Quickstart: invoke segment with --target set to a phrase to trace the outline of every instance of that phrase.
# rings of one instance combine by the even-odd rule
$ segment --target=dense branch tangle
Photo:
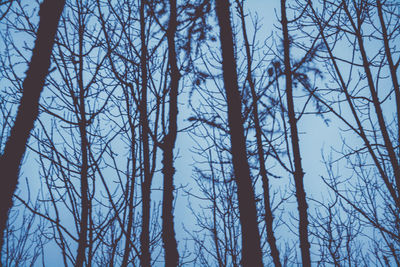
[[[239,0],[148,1],[72,0],[66,2],[54,41],[54,49],[45,52],[52,62],[31,80],[32,74],[39,69],[36,53],[41,39],[42,10],[39,22],[37,2],[25,5],[22,1],[3,1],[0,5],[0,87],[0,139],[2,170],[13,165],[15,177],[24,181],[15,192],[18,179],[1,181],[11,189],[2,202],[2,210],[10,217],[5,226],[2,265],[55,264],[69,266],[255,266],[327,265],[342,266],[371,264],[385,266],[400,265],[400,166],[400,95],[398,77],[400,60],[398,47],[400,20],[398,3],[394,1],[329,1],[285,0],[265,3]],[[29,124],[21,123],[19,108],[40,98],[37,113],[34,109],[21,117],[30,118]],[[30,96],[28,87],[40,77],[35,97]],[[321,157],[313,146],[324,141],[326,145]],[[5,140],[18,144],[18,157],[12,159],[14,149]],[[16,129],[20,129],[23,141],[14,141]],[[8,213],[12,194],[15,194],[14,208]],[[44,259],[50,253],[55,259]],[[28,152],[21,164],[26,147]]]

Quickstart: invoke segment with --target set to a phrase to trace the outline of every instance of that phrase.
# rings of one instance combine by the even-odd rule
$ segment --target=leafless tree
[[[45,265],[48,251],[58,251],[58,264],[66,266],[178,266],[182,265],[223,266],[304,265],[333,266],[400,266],[400,162],[400,92],[398,79],[399,53],[397,45],[400,32],[399,3],[389,0],[330,1],[284,0],[275,2],[277,23],[260,19],[252,3],[241,0],[146,1],[76,0],[50,2],[46,0],[41,4],[38,17],[39,1],[0,1],[0,78],[0,166],[2,170],[1,210],[6,216],[0,215],[3,230],[2,264],[6,266]],[[302,144],[314,125],[302,123],[321,119],[328,125],[332,135],[341,134],[327,154],[311,155]],[[178,233],[185,204],[192,217],[190,222],[184,220],[184,233]],[[309,160],[325,164],[326,169],[309,170]],[[186,183],[187,203],[181,199],[181,183]],[[26,183],[17,187],[19,176],[26,176]],[[48,8],[59,4],[57,11]],[[21,165],[26,150],[26,161]]]
[[[304,186],[304,173],[301,160],[301,156],[299,142],[299,137],[297,125],[297,120],[295,112],[293,93],[293,78],[291,62],[290,49],[291,42],[288,27],[288,21],[286,11],[286,0],[281,0],[281,19],[283,39],[284,57],[285,87],[287,106],[287,112],[290,129],[290,136],[292,148],[292,156],[294,165],[293,176],[296,190],[296,194],[299,216],[299,228],[300,244],[303,266],[311,266],[310,249],[310,244],[308,238],[308,223],[309,225],[307,210],[308,208]]]
[[[178,68],[177,61],[178,58],[176,50],[175,38],[178,24],[177,19],[177,4],[176,0],[170,0],[169,3],[170,12],[169,17],[169,22],[167,31],[168,49],[168,58],[170,73],[169,104],[168,129],[168,133],[165,135],[162,146],[163,150],[163,172],[164,176],[163,187],[163,211],[162,215],[163,223],[163,228],[162,232],[165,254],[165,266],[178,266],[179,262],[179,255],[175,235],[173,209],[173,196],[174,190],[173,179],[175,171],[174,166],[174,148],[177,135],[178,96],[178,92],[179,82],[181,75]]]
[[[243,1],[236,1],[238,11],[241,21],[242,30],[247,62],[247,75],[246,79],[251,91],[252,103],[252,113],[254,122],[254,126],[256,133],[257,151],[259,166],[259,170],[262,180],[263,192],[265,215],[264,217],[266,226],[267,238],[271,250],[271,254],[275,266],[281,266],[280,259],[273,227],[273,215],[271,207],[269,179],[267,173],[265,162],[265,152],[263,147],[262,132],[259,115],[258,106],[258,97],[256,91],[252,70],[252,56],[250,48],[250,43],[247,34],[244,10]]]
[[[323,71],[331,76],[325,86],[319,89],[320,94],[314,94],[315,99],[338,120],[344,129],[342,140],[343,144],[342,149],[335,148],[332,155],[326,161],[328,174],[322,178],[340,201],[344,214],[339,216],[355,220],[362,228],[356,232],[363,232],[370,244],[364,242],[364,250],[370,250],[362,257],[379,265],[399,264],[398,232],[399,182],[398,136],[399,104],[398,79],[395,74],[400,60],[395,58],[396,48],[393,44],[398,38],[398,3],[390,1],[362,1],[356,2],[342,1],[330,4],[307,1],[304,19],[300,24],[308,26],[302,30],[311,38],[324,44],[318,53]],[[336,164],[342,165],[340,173],[331,171]],[[347,227],[344,221],[331,231],[339,231],[339,227]],[[346,46],[347,52],[339,50]],[[350,254],[348,260],[354,261]],[[378,242],[385,245],[379,247]],[[357,238],[363,239],[359,234]]]
[[[3,236],[7,221],[9,212],[13,204],[13,195],[17,187],[19,174],[20,165],[25,152],[27,142],[35,121],[38,115],[38,106],[40,97],[50,65],[50,58],[60,16],[64,7],[65,1],[44,1],[41,5],[39,13],[40,19],[35,46],[32,52],[32,56],[27,74],[23,84],[23,92],[15,121],[0,158],[0,167],[3,171],[0,185],[1,189],[0,222],[0,251],[2,251],[3,240]]]
[[[220,36],[222,55],[222,64],[225,90],[227,99],[229,132],[231,140],[232,161],[237,185],[241,227],[242,235],[242,264],[245,266],[263,266],[260,237],[258,225],[257,212],[252,182],[247,156],[246,141],[244,136],[243,121],[241,110],[241,101],[239,92],[236,65],[234,54],[233,34],[230,19],[230,1],[220,0],[216,2],[216,11],[220,29]]]

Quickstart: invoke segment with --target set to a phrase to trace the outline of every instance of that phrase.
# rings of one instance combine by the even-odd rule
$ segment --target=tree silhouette
[[[72,266],[319,266],[400,266],[400,125],[400,91],[398,82],[400,21],[398,1],[388,0],[331,1],[289,0],[259,2],[239,0],[139,1],[84,0],[44,1],[0,1],[0,194],[1,266],[51,265]]]
[[[5,146],[0,158],[0,168],[2,169],[1,188],[0,230],[0,252],[2,249],[4,232],[9,212],[13,204],[13,195],[17,187],[20,165],[24,155],[29,136],[39,112],[39,98],[44,86],[46,77],[49,71],[51,55],[59,19],[66,1],[44,1],[41,5],[39,13],[40,19],[35,46],[32,52],[32,56],[23,86],[23,95],[21,99],[16,118]]]
[[[243,266],[262,266],[262,256],[260,244],[260,237],[258,228],[257,213],[254,194],[247,157],[246,148],[241,110],[241,101],[239,93],[236,65],[236,61],[234,55],[233,33],[231,27],[229,5],[229,1],[220,0],[216,2],[216,10],[220,28],[220,36],[222,55],[222,64],[225,90],[227,99],[228,113],[229,131],[231,139],[231,146],[233,169],[234,167],[235,180],[237,184],[239,208],[242,233],[242,262]]]

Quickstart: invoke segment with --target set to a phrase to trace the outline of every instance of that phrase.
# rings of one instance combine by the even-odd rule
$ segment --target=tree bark
[[[177,242],[175,237],[173,209],[173,192],[174,190],[173,179],[175,171],[173,164],[173,152],[177,135],[177,123],[178,105],[177,107],[178,90],[180,75],[177,65],[177,59],[175,43],[175,35],[177,28],[177,11],[176,0],[170,0],[170,13],[169,24],[167,32],[168,46],[168,56],[171,81],[170,80],[169,107],[169,118],[168,133],[165,137],[163,147],[163,172],[164,176],[163,193],[162,218],[162,237],[165,253],[165,266],[170,267],[179,265],[179,255],[177,247]]]
[[[37,35],[29,67],[26,73],[26,77],[23,83],[23,93],[18,110],[14,125],[9,136],[3,153],[0,158],[0,168],[1,172],[0,185],[0,254],[3,246],[3,239],[9,212],[13,205],[13,195],[17,187],[20,167],[26,148],[30,133],[34,126],[34,124],[39,112],[39,101],[40,97],[50,65],[50,59],[60,17],[65,4],[65,0],[44,0],[40,7],[39,15],[40,19]]]
[[[282,20],[281,18],[283,38],[284,59],[286,82],[286,88],[287,106],[290,129],[292,149],[294,165],[294,178],[299,215],[299,226],[300,246],[302,258],[302,265],[307,267],[311,266],[310,249],[310,244],[308,238],[308,226],[309,224],[307,211],[308,207],[306,199],[306,195],[303,182],[304,174],[302,167],[301,157],[297,125],[297,121],[294,108],[293,92],[292,75],[290,59],[290,42],[288,30],[288,22],[286,14],[286,5],[285,7],[286,0],[281,0],[281,12]]]
[[[216,0],[216,9],[220,30],[220,36],[222,55],[222,61],[223,75],[228,107],[228,122],[230,131],[232,160],[238,196],[240,219],[242,234],[242,262],[243,266],[263,266],[260,242],[260,236],[258,226],[256,205],[246,150],[246,141],[244,135],[243,120],[241,112],[242,105],[238,85],[238,80],[234,53],[233,34],[230,19],[229,0]]]

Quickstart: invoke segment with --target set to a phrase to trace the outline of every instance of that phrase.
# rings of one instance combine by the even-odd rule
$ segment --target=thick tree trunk
[[[0,158],[0,168],[1,172],[0,185],[0,254],[2,250],[4,230],[5,230],[9,211],[13,204],[12,198],[17,187],[20,165],[25,152],[30,133],[34,125],[34,123],[38,115],[40,95],[43,89],[45,81],[50,65],[50,58],[60,17],[65,4],[65,0],[44,0],[40,7],[39,15],[40,19],[36,42],[33,51],[31,60],[23,85],[23,93],[18,110],[14,125],[12,128],[3,153]]]
[[[306,195],[303,182],[304,174],[302,167],[298,133],[297,124],[297,120],[295,115],[294,106],[292,80],[292,76],[290,58],[290,43],[288,29],[288,22],[286,12],[285,0],[281,0],[281,12],[282,20],[281,18],[283,37],[284,55],[284,59],[286,82],[286,86],[287,106],[291,137],[292,149],[294,164],[294,178],[299,215],[299,224],[300,246],[302,258],[302,265],[307,267],[311,266],[310,249],[310,244],[308,238],[308,223],[309,225],[307,210],[308,208],[306,199]]]
[[[254,194],[246,150],[246,141],[244,135],[243,120],[241,112],[242,105],[238,85],[238,80],[234,53],[233,34],[230,19],[229,0],[216,0],[216,9],[220,30],[220,37],[222,53],[222,62],[224,82],[226,93],[228,109],[228,121],[231,139],[231,149],[235,180],[237,184],[239,207],[241,228],[242,232],[242,262],[243,266],[263,266],[260,242],[260,237],[257,218],[257,212]]]
[[[164,176],[163,193],[162,218],[162,237],[165,253],[165,266],[170,267],[179,265],[179,255],[177,247],[177,242],[175,237],[173,209],[173,192],[174,190],[173,179],[175,171],[173,164],[173,154],[177,133],[177,120],[178,108],[177,104],[178,90],[180,75],[177,65],[175,41],[175,35],[177,27],[177,13],[176,0],[170,0],[170,17],[167,35],[168,43],[168,55],[171,77],[169,99],[169,120],[168,133],[165,137],[164,143],[163,160],[163,172]]]

